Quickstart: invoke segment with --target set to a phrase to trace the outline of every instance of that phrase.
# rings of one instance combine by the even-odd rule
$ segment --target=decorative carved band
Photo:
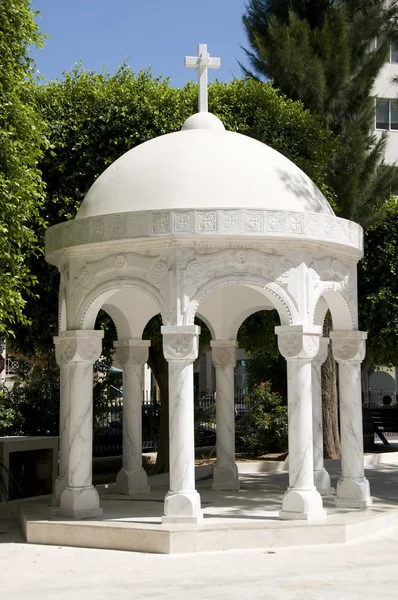
[[[197,358],[198,354],[200,327],[196,326],[164,326],[160,329],[163,335],[163,349],[164,355],[167,361],[189,361],[193,362]]]
[[[276,211],[240,209],[189,210],[130,212],[118,214],[111,214],[74,220],[55,225],[46,231],[46,256],[63,249],[81,245],[125,239],[192,236],[192,234],[209,236],[210,235],[277,237],[305,240],[318,240],[350,247],[363,252],[363,232],[361,227],[356,223],[330,215]],[[123,268],[123,262],[121,257],[119,268]],[[243,258],[237,254],[236,260],[239,261]]]
[[[211,341],[210,345],[212,349],[212,360],[216,368],[221,368],[225,367],[230,366],[234,367],[236,362],[236,348],[237,344],[233,341]]]
[[[147,340],[127,340],[125,341],[118,341],[114,343],[116,358],[120,365],[124,369],[130,366],[138,366],[142,367],[148,360],[149,348],[151,342]]]
[[[334,358],[338,362],[362,362],[365,356],[366,350],[366,345],[367,333],[359,331],[333,331],[330,335],[332,342],[332,349]]]
[[[316,326],[305,328],[302,326],[279,326],[274,329],[278,336],[278,347],[281,354],[288,360],[294,359],[301,360],[312,360],[318,355],[320,346],[321,328]]]
[[[103,331],[93,330],[95,331],[78,330],[80,331],[61,331],[59,336],[54,338],[57,364],[61,366],[73,363],[83,363],[92,364],[101,357],[102,345]]]

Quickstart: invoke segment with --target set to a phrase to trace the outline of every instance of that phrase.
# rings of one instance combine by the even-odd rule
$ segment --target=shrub
[[[237,450],[252,455],[261,455],[267,452],[282,452],[287,450],[288,429],[287,406],[281,406],[282,402],[281,396],[277,393],[271,390],[271,384],[268,382],[264,382],[255,388],[253,394],[245,400],[247,408],[247,412],[237,423],[236,430],[237,436]]]

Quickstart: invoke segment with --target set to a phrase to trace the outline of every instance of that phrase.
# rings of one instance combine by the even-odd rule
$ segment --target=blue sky
[[[184,55],[196,55],[197,43],[207,43],[210,54],[215,57],[221,57],[221,69],[209,71],[209,79],[216,77],[224,82],[242,75],[237,60],[246,62],[240,45],[247,47],[246,37],[241,20],[246,0],[32,0],[32,9],[41,13],[37,20],[42,32],[50,36],[43,50],[32,51],[40,74],[47,79],[54,79],[62,76],[62,72],[70,69],[76,62],[82,61],[84,69],[100,71],[104,66],[111,72],[126,59],[134,72],[151,66],[153,73],[171,77],[172,86],[180,87],[188,80],[197,79],[193,69],[184,69]]]

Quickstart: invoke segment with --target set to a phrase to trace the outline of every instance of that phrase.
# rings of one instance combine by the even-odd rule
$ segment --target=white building
[[[390,164],[395,164],[398,159],[398,86],[394,82],[394,78],[398,77],[398,44],[392,44],[390,51],[389,61],[384,66],[375,83],[374,90],[374,94],[376,98],[376,106],[375,127],[376,135],[380,136],[387,131],[387,143],[385,157],[386,161]]]
[[[396,164],[398,161],[398,86],[393,80],[398,77],[398,43],[392,43],[390,50],[389,59],[384,66],[376,80],[373,92],[376,99],[375,124],[374,124],[376,136],[380,137],[387,133],[387,141],[385,153],[385,159],[388,164]],[[398,378],[397,368],[389,369],[382,367],[369,373],[369,388],[374,391],[379,390],[382,392],[398,392],[397,385]],[[391,190],[397,194],[398,190]]]

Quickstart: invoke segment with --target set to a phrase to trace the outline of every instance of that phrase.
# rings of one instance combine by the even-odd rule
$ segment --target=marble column
[[[70,362],[64,362],[64,356],[61,351],[62,346],[60,337],[54,337],[56,360],[60,368],[60,412],[59,435],[59,473],[54,485],[54,504],[59,505],[61,495],[67,486],[68,475],[69,447],[69,428],[70,396],[69,384],[70,376]]]
[[[148,349],[150,341],[138,339],[115,341],[116,357],[123,370],[123,465],[117,476],[116,483],[116,491],[121,494],[132,495],[150,492],[147,475],[142,466],[142,413],[143,391],[142,387],[143,368],[148,359]]]
[[[280,326],[275,328],[278,338],[278,348],[287,361],[288,389],[289,486],[283,498],[282,509],[279,514],[280,519],[289,520],[299,520],[326,521],[327,515],[323,507],[322,498],[314,485],[313,456],[312,413],[312,361],[319,352],[319,339],[321,335],[321,327],[296,325],[297,326]]]
[[[321,338],[319,341],[320,344],[318,353],[312,362],[312,414],[313,436],[314,479],[314,483],[319,493],[323,496],[334,494],[334,489],[331,485],[330,475],[326,470],[324,466],[323,435],[322,397],[321,367],[328,355],[329,338]]]
[[[214,469],[212,490],[239,490],[238,470],[235,461],[235,401],[234,370],[236,362],[236,342],[230,340],[222,341],[211,341],[212,357],[216,372],[216,426],[217,462]]]
[[[198,355],[198,340],[200,332],[200,326],[163,326],[161,330],[163,337],[163,351],[169,366],[169,421],[170,477],[169,490],[165,497],[163,523],[179,523],[198,524],[202,519],[200,496],[195,489],[194,425],[193,384],[193,363]]]
[[[363,438],[361,386],[361,363],[364,358],[367,333],[359,331],[333,331],[331,334],[333,355],[339,366],[340,431],[341,435],[341,475],[337,484],[337,491],[336,506],[351,508],[365,508],[372,505],[369,483],[364,473]]]
[[[98,493],[92,484],[92,439],[93,365],[101,353],[103,331],[94,331],[82,330],[80,331],[65,331],[61,332],[58,339],[60,363],[69,365],[69,444],[68,452],[67,485],[60,497],[60,508],[57,513],[61,516],[79,519],[101,517],[103,512],[99,505]]]

